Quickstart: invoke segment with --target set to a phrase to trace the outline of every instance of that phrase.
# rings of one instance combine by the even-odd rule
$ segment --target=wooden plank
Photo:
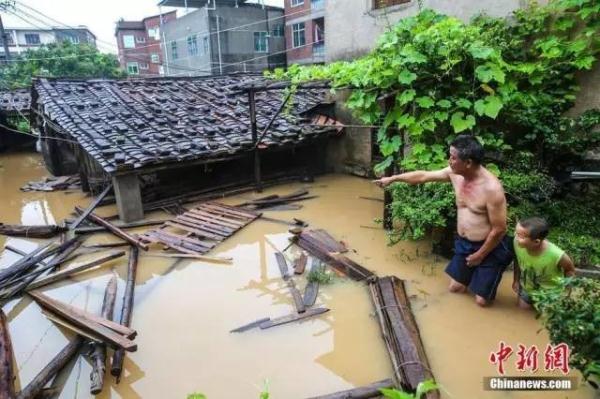
[[[248,216],[236,211],[232,211],[228,209],[219,207],[214,205],[205,203],[200,205],[197,209],[199,208],[206,212],[214,214],[239,221],[245,224],[251,221],[257,217],[253,216]]]
[[[306,311],[306,307],[304,305],[303,298],[300,292],[297,288],[293,279],[294,278],[289,278],[287,281],[287,285],[289,289],[292,296],[297,313],[303,313]]]
[[[106,220],[98,216],[91,212],[86,218],[98,224],[107,228],[111,233],[120,238],[146,251],[148,250],[148,246],[140,242],[140,240],[125,232]],[[76,210],[81,213],[83,213],[83,211],[80,207],[76,207]]]
[[[259,327],[261,324],[270,320],[270,318],[266,317],[268,318],[263,318],[239,327],[230,331],[230,333],[237,333],[244,332],[251,329]]]
[[[231,229],[224,230],[215,227],[205,222],[201,221],[191,218],[189,218],[184,215],[179,215],[173,222],[184,225],[196,228],[209,234],[213,234],[214,238],[209,235],[205,235],[209,237],[216,240],[220,240],[229,237],[231,233]]]
[[[83,329],[79,328],[68,322],[56,315],[45,309],[42,309],[41,313],[45,317],[52,322],[65,328],[72,331],[74,333],[88,339],[93,343],[97,342],[99,343],[103,342],[103,339],[96,335],[88,331],[84,331]]]
[[[90,358],[92,365],[92,370],[90,376],[91,383],[90,388],[90,393],[94,395],[99,394],[103,389],[106,366],[106,361],[107,353],[106,346],[102,343],[95,343]],[[106,287],[101,312],[101,317],[112,321],[117,290],[117,280],[116,275],[113,274]]]
[[[275,255],[280,271],[281,274],[283,279],[287,281],[290,277],[288,267],[286,260],[284,256],[281,252],[276,252]]]
[[[143,221],[135,222],[124,224],[114,224],[114,226],[122,230],[129,229],[133,229],[152,226],[160,225],[164,224],[167,220],[150,220],[148,221]],[[82,227],[75,229],[75,234],[79,235],[95,233],[107,231],[106,227],[102,226],[98,226],[96,227]]]
[[[33,290],[49,284],[66,278],[74,274],[89,270],[90,268],[98,266],[110,261],[116,259],[125,255],[125,251],[114,251],[109,254],[98,259],[93,260],[80,265],[54,273],[33,282],[27,287],[27,290]]]
[[[207,221],[208,222],[225,227],[236,230],[245,225],[244,223],[234,222],[229,219],[221,218],[206,212],[197,210],[196,209],[192,209],[186,213],[186,216],[191,216],[198,219]]]
[[[223,208],[238,212],[244,214],[249,216],[247,217],[255,218],[259,216],[260,216],[260,212],[256,212],[248,209],[243,209],[228,205],[220,203],[210,202],[208,202],[209,204]]]
[[[202,255],[190,254],[165,253],[152,253],[150,252],[145,255],[147,257],[156,257],[171,258],[192,259],[215,263],[221,263],[230,264],[233,262],[233,258],[217,257],[211,257]]]
[[[151,236],[156,238],[162,242],[168,245],[175,245],[183,247],[201,252],[210,250],[214,246],[209,246],[185,236],[180,236],[162,231],[155,231],[147,232],[146,236]]]
[[[100,203],[108,194],[112,189],[112,182],[99,195],[80,215],[69,227],[71,230],[75,230]]]
[[[12,344],[9,331],[7,319],[2,309],[0,307],[0,398],[5,399],[15,399],[15,390],[14,383],[15,377],[13,365],[13,353]]]
[[[235,229],[225,226],[213,223],[205,218],[201,219],[194,215],[186,213],[177,217],[174,221],[178,221],[180,220],[185,221],[196,224],[202,226],[210,231],[216,232],[220,232],[220,234],[224,234],[228,236],[235,232]]]
[[[316,301],[318,295],[319,287],[319,281],[309,281],[305,289],[303,300],[304,305],[308,308],[314,305]],[[311,269],[309,274],[317,270],[321,267],[321,263],[317,258],[313,258],[311,265]]]
[[[208,249],[214,248],[216,244],[213,242],[209,242],[203,241],[199,239],[190,237],[188,236],[178,235],[174,233],[169,232],[165,230],[157,230],[149,233],[156,235],[160,237],[167,237],[174,240],[179,240]]]
[[[319,315],[327,312],[330,310],[327,308],[312,308],[314,309],[309,309],[305,312],[301,314],[296,313],[266,321],[260,325],[260,329],[266,329],[285,324],[301,320]]]
[[[120,324],[127,327],[131,325],[132,316],[134,303],[135,287],[139,255],[138,247],[131,247],[128,265],[127,279],[125,291],[123,297],[123,302],[120,320]],[[117,377],[117,383],[120,379],[124,361],[125,353],[123,349],[116,349],[113,355],[111,366],[111,375]]]
[[[76,336],[75,339],[65,346],[38,375],[35,376],[31,382],[18,393],[17,399],[33,399],[41,392],[44,387],[78,352],[84,341],[80,336]]]
[[[63,318],[74,325],[97,335],[114,348],[122,348],[128,351],[133,351],[137,350],[137,345],[132,341],[126,338],[101,324],[94,321],[87,317],[81,317],[81,315],[70,311],[60,302],[52,299],[37,291],[28,292],[40,305]]]
[[[355,388],[334,393],[326,395],[316,396],[308,399],[361,399],[378,398],[382,396],[380,389],[394,388],[394,383],[392,379],[388,379],[379,381],[363,387]]]
[[[182,230],[186,231],[186,232],[195,234],[196,236],[200,236],[202,237],[220,241],[222,237],[220,237],[214,234],[206,232],[197,228],[192,227],[176,222],[169,222],[171,221],[164,223],[168,226]]]
[[[300,257],[295,260],[294,265],[294,273],[298,275],[299,275],[303,274],[306,266],[307,261],[307,257],[304,253],[300,255]]]
[[[57,235],[66,230],[66,229],[56,225],[7,225],[0,223],[0,235],[13,236],[31,238],[48,238],[53,237]]]
[[[228,207],[222,204],[216,203],[209,203],[211,202],[202,204],[202,205],[221,211],[233,216],[236,215],[242,218],[250,221],[255,219],[260,216],[260,214],[250,213],[239,209]]]

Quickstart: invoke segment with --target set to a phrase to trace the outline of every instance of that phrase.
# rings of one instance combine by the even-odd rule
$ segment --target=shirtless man
[[[467,288],[476,295],[476,304],[483,306],[490,304],[493,300],[505,269],[512,260],[510,241],[505,235],[507,228],[507,206],[503,188],[499,180],[481,164],[484,156],[483,147],[473,136],[460,135],[451,144],[449,152],[449,167],[435,171],[414,171],[379,179],[374,182],[383,187],[395,182],[402,182],[414,185],[429,182],[451,182],[455,192],[457,211],[457,229],[458,235],[455,240],[455,254],[445,271],[451,278],[449,289],[453,293],[466,292]]]

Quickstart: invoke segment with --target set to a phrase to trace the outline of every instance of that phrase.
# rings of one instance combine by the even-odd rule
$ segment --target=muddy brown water
[[[393,371],[383,342],[367,288],[361,284],[338,278],[330,285],[321,287],[317,304],[332,309],[329,313],[308,321],[262,331],[258,329],[239,334],[230,334],[229,330],[257,319],[288,314],[293,310],[293,305],[276,263],[274,253],[287,245],[288,232],[285,226],[263,221],[256,221],[215,249],[210,255],[232,257],[235,261],[230,265],[191,261],[175,263],[172,259],[141,257],[138,271],[133,327],[138,330],[138,351],[127,355],[124,374],[119,385],[108,375],[101,398],[184,398],[192,392],[204,393],[209,398],[258,398],[265,385],[273,398],[301,398],[343,390],[391,377]],[[495,305],[488,309],[479,309],[469,295],[448,294],[444,259],[429,254],[429,243],[403,243],[388,248],[385,234],[372,220],[381,216],[381,202],[358,198],[362,196],[382,198],[381,192],[367,180],[341,175],[328,175],[309,185],[291,184],[270,189],[261,194],[288,193],[306,185],[319,198],[303,202],[302,210],[269,212],[269,216],[283,219],[300,218],[346,242],[352,250],[349,256],[380,275],[395,275],[407,281],[407,288],[433,372],[442,386],[444,398],[593,398],[594,392],[585,386],[571,392],[487,392],[482,389],[482,377],[497,375],[495,367],[487,360],[491,351],[496,350],[501,340],[516,347],[518,343],[545,348],[549,338],[532,313],[516,309],[510,274],[505,275]],[[42,224],[58,222],[67,217],[75,205],[86,205],[91,201],[81,193],[22,193],[18,188],[27,182],[47,176],[40,157],[34,154],[0,155],[0,221],[7,223]],[[26,385],[71,338],[71,333],[46,319],[37,305],[26,298],[5,305],[14,348],[18,388]],[[96,271],[84,273],[71,280],[50,286],[45,291],[52,297],[94,312],[99,312],[105,286],[113,272],[119,275],[119,297],[123,291],[126,274],[126,257]],[[60,377],[65,384],[60,398],[89,398],[90,363],[80,355]],[[9,244],[30,251],[43,241],[0,237],[0,244]],[[19,257],[5,250],[0,257],[0,268],[11,264]],[[87,243],[115,241],[110,235],[100,234],[90,238]],[[247,194],[224,200],[231,205],[256,195]],[[299,255],[299,249],[293,248],[286,253],[290,260]],[[114,207],[103,207],[98,212],[106,215],[114,212]],[[507,375],[516,375],[512,356]],[[304,278],[295,278],[301,290],[306,283]],[[121,304],[120,297],[116,306],[117,317]],[[158,213],[150,216],[166,217]]]

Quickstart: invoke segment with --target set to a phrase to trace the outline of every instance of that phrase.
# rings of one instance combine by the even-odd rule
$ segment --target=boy
[[[575,267],[569,256],[561,249],[546,239],[549,232],[549,226],[546,220],[538,217],[532,217],[518,221],[516,228],[514,244],[515,260],[513,289],[519,296],[518,306],[525,309],[531,309],[533,304],[530,296],[533,291],[552,288],[556,286],[555,278],[565,276],[569,277],[574,275]]]

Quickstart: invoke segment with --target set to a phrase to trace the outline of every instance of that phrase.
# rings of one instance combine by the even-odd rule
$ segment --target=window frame
[[[409,4],[413,1],[411,0],[372,0],[372,9],[375,10],[382,10],[391,7]]]
[[[285,28],[284,24],[276,24],[273,29],[272,32],[272,36],[275,37],[284,37],[285,35]]]
[[[264,31],[257,31],[255,32],[254,33],[254,52],[259,53],[269,53],[268,32]],[[261,45],[264,44],[264,46]]]
[[[140,70],[139,63],[137,62],[127,62],[126,67],[127,65],[127,71],[128,75],[138,75],[140,74]],[[133,72],[131,68],[134,67],[137,71],[138,72]]]
[[[292,46],[293,48],[297,48],[302,47],[306,45],[306,26],[305,22],[298,22],[300,23],[292,24]],[[296,29],[296,27],[300,27],[300,25],[302,25],[302,29]],[[300,40],[300,33],[302,33],[302,40]],[[296,40],[298,34],[298,44]]]
[[[210,50],[210,45],[209,38],[208,36],[204,36],[203,39],[203,44],[204,52],[205,54],[209,54]]]
[[[135,36],[133,35],[124,35],[122,36],[123,48],[128,49],[134,48],[136,47]],[[128,39],[132,40],[131,41],[128,46]]]
[[[172,40],[174,41],[171,41],[171,55],[173,60],[177,60],[179,58],[178,51],[178,45],[176,40]]]
[[[138,64],[139,70],[148,70],[150,68],[149,63],[145,62],[142,62]]]
[[[150,56],[151,63],[155,64],[159,64],[160,62],[160,55],[157,53],[151,53]]]
[[[187,44],[188,56],[192,57],[194,56],[198,56],[199,54],[199,49],[197,43],[197,35],[189,35],[186,40]]]
[[[39,34],[40,33],[25,33],[24,37],[25,37],[26,46],[27,45],[40,45],[41,43],[41,38]],[[34,37],[38,39],[31,41],[28,39],[34,38]]]
[[[304,5],[304,0],[290,0],[290,7],[296,7]]]
[[[143,36],[135,36],[135,39],[136,43],[146,43],[146,38]]]

